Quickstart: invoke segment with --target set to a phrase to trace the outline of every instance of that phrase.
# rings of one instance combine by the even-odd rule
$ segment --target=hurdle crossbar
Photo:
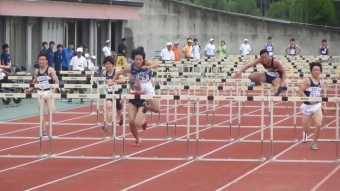
[[[7,155],[0,155],[0,158],[21,158],[19,159],[23,158],[34,159],[41,158],[39,159],[44,158],[48,158],[49,156],[48,154],[38,155],[13,155],[9,154]]]
[[[185,158],[177,157],[179,158],[173,157],[156,157],[158,156],[152,157],[140,157],[124,156],[126,157],[122,157],[122,159],[129,160],[147,160],[164,161],[188,161],[193,160],[193,157],[192,156]]]
[[[49,158],[60,159],[79,159],[90,160],[88,159],[93,160],[116,160],[121,158],[121,156],[120,155],[110,156],[82,156],[84,155],[80,156],[66,156],[54,155],[50,155]]]

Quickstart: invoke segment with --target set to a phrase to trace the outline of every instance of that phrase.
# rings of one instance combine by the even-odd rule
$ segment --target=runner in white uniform
[[[41,105],[44,109],[46,105],[49,111],[53,112],[51,113],[55,113],[55,106],[54,99],[49,98],[50,93],[55,93],[57,90],[57,88],[50,89],[50,84],[53,84],[53,80],[55,84],[59,84],[59,80],[54,69],[53,68],[48,66],[48,56],[45,54],[39,54],[38,59],[39,69],[36,69],[35,73],[35,77],[33,81],[33,84],[39,83],[39,87],[37,93],[37,94],[43,96],[38,96],[38,105],[40,110]],[[48,115],[44,115],[44,119],[40,122],[42,123],[44,128],[43,131],[43,136],[47,136],[47,135],[45,124],[46,120],[47,122]],[[31,93],[34,88],[29,88],[25,90],[25,93]]]
[[[316,143],[319,136],[323,118],[323,110],[320,102],[304,102],[301,106],[301,111],[303,115],[302,119],[303,129],[304,130],[303,135],[303,140],[306,144],[307,140],[307,133],[309,132],[310,128],[310,121],[313,116],[314,120],[316,127],[314,133],[313,141],[311,145],[311,149],[313,150],[317,150],[317,146]],[[321,97],[321,83],[319,79],[319,77],[322,72],[322,67],[321,63],[315,62],[314,62],[310,64],[311,77],[307,78],[303,81],[299,92],[301,97]]]
[[[131,65],[117,72],[116,73],[112,81],[115,82],[119,75],[131,74],[131,77],[138,81],[140,81],[141,87],[143,94],[149,95],[153,95],[155,94],[153,86],[152,77],[152,69],[159,67],[159,63],[149,60],[145,60],[145,53],[143,48],[140,47],[132,51],[132,61]],[[146,100],[142,103],[142,107],[133,103],[137,102],[141,102],[136,100],[130,100],[129,111],[129,118],[130,122],[129,123],[131,132],[132,132],[136,139],[135,146],[140,146],[140,140],[139,140],[136,127],[141,127],[145,125],[143,121],[138,119],[144,119],[141,117],[136,117],[140,112],[145,113],[148,109],[152,112],[159,113],[159,107],[158,100]]]
[[[273,85],[276,91],[274,96],[278,96],[282,91],[285,83],[286,73],[282,64],[280,60],[273,58],[275,57],[270,57],[268,51],[264,49],[260,51],[260,57],[246,65],[240,70],[236,73],[236,78],[240,78],[242,74],[243,71],[258,64],[262,64],[267,71],[263,73],[264,72],[256,72],[249,74],[249,78],[251,81],[248,86],[252,87],[256,85],[261,85],[261,83],[268,83]]]

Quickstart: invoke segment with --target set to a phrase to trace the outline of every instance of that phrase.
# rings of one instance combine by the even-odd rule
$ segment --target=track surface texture
[[[184,101],[180,103],[172,101],[161,101],[161,114],[146,113],[149,124],[147,131],[139,131],[143,144],[139,147],[132,147],[133,141],[128,125],[124,127],[116,126],[116,139],[103,138],[112,136],[112,128],[106,135],[97,123],[103,122],[103,116],[89,115],[90,106],[84,106],[73,109],[68,109],[54,115],[53,122],[60,122],[52,127],[52,134],[58,138],[39,140],[38,115],[11,121],[23,124],[0,124],[0,156],[18,155],[35,156],[37,158],[0,158],[0,184],[1,190],[11,191],[24,190],[102,190],[129,190],[148,191],[152,190],[173,191],[181,191],[198,190],[202,191],[221,190],[284,191],[291,190],[308,191],[306,190],[333,191],[340,189],[340,168],[339,163],[306,162],[310,160],[335,161],[336,157],[340,154],[335,141],[319,142],[317,151],[311,151],[309,143],[301,143],[302,135],[300,105],[298,102],[295,116],[292,102],[274,102],[273,119],[271,124],[269,109],[265,108],[261,127],[261,102],[243,102],[240,109],[236,102],[224,101],[216,103],[210,100],[208,104],[204,101],[195,104]],[[327,111],[320,139],[336,139],[336,120],[339,120],[334,111]],[[120,155],[117,159],[81,159],[78,157],[111,157],[115,155]],[[252,159],[255,161],[213,161],[217,159]],[[36,139],[11,139],[14,137],[36,137]],[[176,158],[182,160],[161,160],[165,158]],[[41,144],[41,154],[48,156],[39,158]],[[278,160],[297,160],[288,162],[282,162]],[[85,114],[70,114],[76,111]],[[85,140],[81,138],[98,138],[90,140]],[[57,157],[75,157],[73,158],[55,158]],[[314,134],[312,129],[309,139]],[[146,157],[147,159],[136,158],[132,157]],[[191,156],[193,160],[186,160]],[[260,161],[263,157],[267,160]],[[24,123],[36,123],[30,125]],[[273,137],[274,143],[270,142]],[[78,123],[85,125],[74,125]]]

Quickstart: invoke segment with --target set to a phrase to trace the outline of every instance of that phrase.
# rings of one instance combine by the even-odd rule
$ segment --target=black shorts
[[[122,110],[123,107],[121,103],[120,104],[121,99],[116,99],[116,110]],[[111,101],[112,103],[112,99],[106,99],[106,101]]]
[[[278,72],[279,76],[275,77],[268,75],[267,71],[266,73],[265,71],[266,83],[271,84],[272,84],[272,83],[277,77],[281,78],[282,76],[281,72]]]
[[[130,99],[129,102],[138,108],[141,107],[143,107],[143,103],[146,101],[143,99],[137,99],[139,100],[135,99]]]

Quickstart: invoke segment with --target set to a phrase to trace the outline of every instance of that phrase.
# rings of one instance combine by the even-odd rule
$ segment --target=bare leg
[[[46,116],[45,121],[46,123],[46,121],[50,122],[49,117],[50,112],[53,114],[51,115],[53,116],[56,111],[54,100],[53,97],[51,100],[51,98],[47,100],[45,100],[45,105],[46,103],[48,110],[48,114],[44,116]],[[44,131],[46,131],[46,127],[44,125]],[[54,118],[52,117],[52,118],[51,120]]]
[[[281,82],[281,78],[278,77],[276,78],[272,81],[272,85],[274,86],[275,92],[275,96],[281,95],[280,94],[282,91]]]
[[[303,132],[303,142],[306,143],[307,141],[308,132],[310,131],[310,125],[311,115],[309,115],[303,114],[302,118]]]
[[[147,110],[149,110],[155,113],[159,113],[160,112],[158,100],[146,100],[147,105],[144,105],[144,112],[143,110],[144,114]]]
[[[311,144],[316,144],[317,140],[319,137],[322,124],[323,118],[322,110],[321,107],[313,114],[313,116],[315,123],[316,126],[313,137],[313,143]]]
[[[112,123],[112,101],[108,100],[106,102],[106,119],[105,123],[108,124]]]
[[[145,114],[142,112],[143,108],[141,107],[139,107],[135,118],[135,123],[136,127],[142,127],[145,123]]]
[[[266,78],[265,73],[261,72],[254,72],[256,73],[251,73],[248,77],[251,81],[251,82],[255,83],[256,87],[257,86],[261,85],[261,83],[265,83],[266,82]]]
[[[131,133],[132,133],[138,143],[140,141],[139,139],[137,127],[136,128],[135,122],[137,111],[137,107],[134,105],[130,103],[129,106],[129,124]]]
[[[302,117],[303,130],[306,134],[307,133],[310,131],[310,125],[311,115],[305,115],[305,113]]]

